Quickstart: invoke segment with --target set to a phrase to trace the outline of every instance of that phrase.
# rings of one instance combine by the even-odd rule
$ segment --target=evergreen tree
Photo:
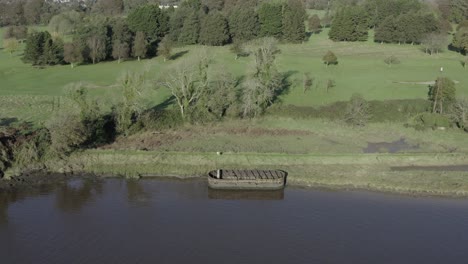
[[[185,20],[180,34],[178,40],[179,43],[187,45],[196,44],[198,43],[200,31],[200,22],[198,12],[192,11],[188,16],[186,20]]]
[[[260,24],[260,36],[265,37],[270,37],[281,38],[282,30],[282,12],[283,6],[279,3],[274,3],[264,2],[260,7],[258,11],[259,20]]]
[[[46,37],[44,40],[44,46],[43,53],[40,60],[42,65],[54,65],[59,64],[63,62],[63,44],[62,40],[58,39],[53,40],[51,37]]]
[[[282,35],[284,40],[295,43],[299,43],[303,41],[306,37],[305,26],[304,22],[306,18],[306,14],[305,9],[301,1],[297,0],[289,0],[287,4],[284,7],[282,22]]]
[[[237,41],[247,41],[253,39],[258,36],[260,27],[258,19],[258,15],[256,13],[253,9],[235,8],[229,17],[229,27],[232,38]]]
[[[216,13],[211,13],[204,17],[203,21],[201,25],[200,36],[199,42],[204,45],[219,46],[226,44],[230,40],[229,34],[229,30],[227,21],[221,13],[215,12]]]
[[[139,31],[144,33],[150,43],[155,43],[159,41],[168,33],[169,29],[169,19],[168,15],[164,12],[156,5],[148,5],[137,8],[129,14],[127,19],[129,27],[134,33]]]
[[[389,16],[381,23],[380,24],[376,29],[374,38],[376,42],[389,43],[390,43],[394,42],[397,37],[395,36],[397,28],[397,22],[394,16]]]
[[[43,53],[45,40],[48,38],[50,38],[50,34],[47,32],[33,32],[29,34],[26,40],[26,46],[24,52],[23,58],[21,59],[25,62],[33,64],[31,65],[36,65],[40,64],[41,57]]]
[[[337,41],[363,41],[367,40],[368,36],[368,25],[367,18],[364,11],[361,7],[357,6],[351,6],[344,9],[341,9],[336,15],[333,21],[329,34],[330,39]]]

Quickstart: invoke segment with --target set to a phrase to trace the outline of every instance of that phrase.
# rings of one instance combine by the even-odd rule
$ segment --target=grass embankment
[[[468,145],[465,139],[467,134],[456,131],[417,131],[397,125],[372,124],[365,128],[352,128],[338,123],[316,120],[297,120],[278,118],[265,118],[260,120],[248,121],[226,122],[207,127],[201,126],[187,126],[177,130],[160,133],[150,132],[119,139],[116,143],[96,150],[89,150],[74,154],[66,164],[54,163],[51,168],[57,171],[66,170],[90,172],[103,175],[148,176],[204,177],[208,171],[218,168],[247,169],[282,169],[289,173],[288,184],[300,186],[367,189],[393,192],[448,195],[468,195],[468,172],[393,171],[391,167],[410,166],[443,166],[468,164]],[[395,153],[376,153],[366,154],[362,151],[370,143],[395,141],[404,137],[408,144]],[[389,152],[384,146],[379,152]],[[216,151],[223,151],[222,155],[217,155]]]

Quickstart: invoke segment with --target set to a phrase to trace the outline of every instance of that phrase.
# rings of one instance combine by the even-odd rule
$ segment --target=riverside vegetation
[[[333,15],[341,24],[349,15],[337,7],[336,11],[306,10],[312,18],[309,25],[311,37],[293,45],[295,35],[282,33],[271,28],[261,38],[255,34],[236,42],[234,33],[226,40],[204,35],[209,45],[233,43],[224,47],[210,47],[177,43],[181,39],[155,39],[160,56],[144,60],[152,53],[142,53],[133,60],[128,59],[126,45],[115,45],[115,61],[95,62],[110,59],[103,57],[78,62],[72,67],[63,65],[43,66],[55,60],[37,56],[40,68],[31,67],[21,61],[21,52],[28,44],[19,43],[17,50],[0,53],[1,95],[0,171],[7,179],[26,171],[79,172],[136,177],[155,175],[187,177],[204,175],[213,168],[279,168],[289,172],[288,182],[296,185],[362,188],[387,191],[452,195],[468,195],[468,171],[396,171],[394,167],[464,165],[468,164],[465,126],[468,119],[468,103],[464,97],[468,95],[468,76],[464,67],[463,48],[453,51],[436,47],[428,52],[426,44],[416,45],[410,41],[374,41],[374,33],[382,35],[382,28],[366,30],[367,37],[359,36],[356,40],[335,38],[348,34],[317,25],[317,18],[324,24]],[[370,154],[366,149],[373,144],[377,146]],[[213,14],[214,21],[223,19]],[[147,44],[154,51],[157,47]],[[405,142],[401,146],[394,142]]]

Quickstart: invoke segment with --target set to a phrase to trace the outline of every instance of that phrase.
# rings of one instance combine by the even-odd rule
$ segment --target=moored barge
[[[286,180],[286,172],[278,170],[215,170],[208,173],[208,184],[210,188],[217,189],[230,189],[253,190],[276,190],[284,188]]]

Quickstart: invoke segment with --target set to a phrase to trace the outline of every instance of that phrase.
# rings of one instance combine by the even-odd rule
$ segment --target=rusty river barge
[[[215,170],[208,173],[208,184],[210,188],[217,189],[226,189],[257,190],[276,190],[284,188],[286,180],[286,172],[278,170]]]

